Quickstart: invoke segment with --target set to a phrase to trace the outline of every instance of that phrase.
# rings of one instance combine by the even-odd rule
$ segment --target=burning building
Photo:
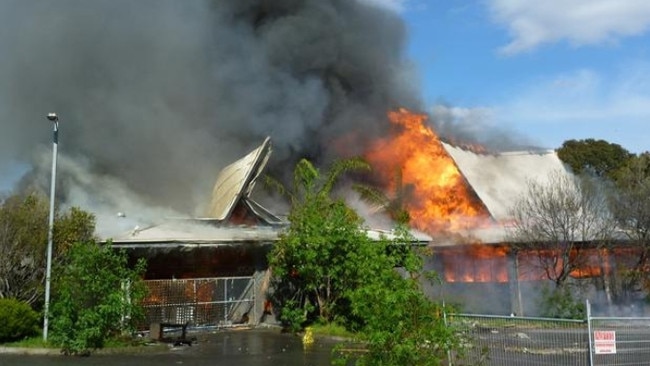
[[[5,98],[0,98],[0,116],[7,125],[0,148],[2,159],[30,156],[38,130],[45,145],[50,139],[34,121],[41,119],[43,111],[56,110],[62,117],[61,152],[68,157],[62,162],[58,197],[67,205],[81,206],[120,223],[114,212],[141,213],[146,208],[158,215],[162,206],[185,214],[203,202],[218,167],[243,155],[245,150],[269,136],[273,139],[276,161],[269,161],[269,141],[221,171],[205,216],[141,224],[123,235],[111,235],[114,245],[149,260],[148,280],[162,280],[254,275],[264,270],[266,254],[285,222],[251,198],[258,175],[266,168],[275,176],[281,176],[298,158],[307,157],[319,164],[345,156],[364,155],[375,168],[374,182],[390,195],[393,205],[408,210],[414,227],[432,237],[424,240],[437,250],[429,266],[438,270],[449,284],[510,284],[511,262],[504,234],[510,205],[523,190],[527,178],[543,178],[551,169],[567,172],[552,150],[489,154],[477,147],[449,143],[455,135],[448,130],[441,139],[426,115],[398,108],[389,113],[390,123],[385,123],[387,110],[400,106],[423,111],[415,70],[405,55],[407,30],[399,15],[363,1],[316,0],[284,1],[179,2],[175,0],[120,1],[108,0],[90,2],[62,0],[55,7],[47,0],[0,2],[0,39],[6,48],[0,70]],[[50,160],[48,150],[29,165],[39,172],[48,172]],[[31,177],[47,187],[46,173]],[[58,54],[57,62],[43,58],[42,54]],[[193,292],[200,299],[215,293]]]
[[[259,302],[268,284],[266,256],[271,246],[278,238],[279,231],[286,223],[252,199],[251,195],[257,179],[263,170],[271,152],[271,141],[267,138],[261,145],[242,158],[224,168],[217,177],[207,215],[201,218],[173,218],[149,227],[136,227],[129,232],[112,240],[113,247],[125,249],[133,261],[139,258],[146,258],[148,265],[145,275],[150,292],[145,302],[148,322],[181,324],[190,322],[196,325],[229,325],[257,321],[262,311]]]
[[[148,266],[145,275],[151,290],[145,305],[149,307],[149,322],[180,323],[187,321],[209,325],[257,322],[264,313],[263,304],[268,288],[270,276],[267,260],[267,254],[288,222],[270,212],[251,197],[258,179],[263,171],[271,153],[271,143],[268,137],[261,145],[242,158],[224,168],[218,175],[212,194],[206,217],[196,218],[171,218],[150,227],[138,227],[111,240],[113,248],[125,249],[134,262],[137,258],[147,258]],[[427,235],[415,232],[413,245],[427,245],[432,239]],[[368,237],[375,240],[391,235],[389,231],[367,230]]]
[[[374,181],[410,214],[412,226],[420,232],[414,244],[427,245],[433,249],[433,256],[426,258],[426,267],[439,273],[445,286],[429,288],[431,296],[441,296],[440,291],[444,291],[449,299],[461,302],[470,310],[492,313],[522,313],[524,308],[531,308],[537,296],[521,296],[539,291],[539,284],[547,280],[545,273],[535,266],[531,253],[512,251],[506,231],[512,220],[511,211],[516,200],[525,193],[529,180],[546,180],[552,173],[571,174],[553,151],[547,150],[489,153],[477,147],[452,145],[440,139],[427,121],[428,116],[401,109],[388,114],[393,130],[384,138],[376,139],[364,154],[374,168]],[[188,280],[216,278],[249,278],[259,299],[267,290],[269,278],[266,257],[287,222],[264,207],[252,198],[253,190],[270,157],[271,143],[268,137],[262,144],[242,158],[224,168],[218,175],[205,217],[169,219],[151,227],[137,228],[112,240],[115,247],[128,249],[133,258],[145,257],[150,264],[146,276],[148,280]],[[589,277],[597,274],[591,269],[598,268],[596,251],[591,264],[571,275]],[[215,298],[214,292],[204,291],[202,295],[189,290],[190,297],[207,296],[204,302]],[[239,310],[238,315],[230,314],[221,319],[230,321],[252,310]],[[380,231],[369,231],[370,236],[379,237]],[[259,316],[262,304],[252,309]]]
[[[480,146],[453,144],[441,140],[429,123],[427,115],[401,109],[388,113],[392,129],[386,137],[377,140],[366,153],[366,158],[372,163],[380,185],[409,212],[412,225],[432,236],[433,257],[427,257],[427,267],[439,273],[444,282],[443,289],[430,288],[432,296],[441,296],[441,292],[463,304],[465,309],[485,313],[507,314],[514,313],[523,314],[524,309],[536,309],[541,286],[558,275],[562,266],[562,258],[552,263],[558,256],[552,247],[534,250],[522,250],[525,244],[513,242],[512,230],[515,204],[527,194],[530,182],[545,186],[553,184],[553,176],[573,180],[572,174],[553,150],[528,150],[494,153]],[[582,237],[568,255],[573,256],[581,255],[580,263],[569,271],[572,278],[599,278],[612,267],[607,253],[602,253],[591,239]]]

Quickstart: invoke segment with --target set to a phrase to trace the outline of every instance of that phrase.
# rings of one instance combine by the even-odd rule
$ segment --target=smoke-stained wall
[[[303,156],[322,162],[334,157],[360,153],[365,140],[383,132],[386,110],[398,106],[420,108],[413,69],[404,58],[405,27],[396,13],[349,0],[234,0],[230,1],[122,0],[5,0],[0,3],[0,167],[11,161],[29,159],[49,169],[46,149],[51,133],[44,115],[53,111],[60,115],[60,152],[89,171],[88,180],[109,177],[144,197],[145,201],[185,211],[193,211],[207,195],[219,169],[260,143],[267,134],[273,138],[274,148],[270,173],[287,172],[287,164]],[[83,183],[92,190],[93,182]],[[74,201],[70,190],[64,192]]]

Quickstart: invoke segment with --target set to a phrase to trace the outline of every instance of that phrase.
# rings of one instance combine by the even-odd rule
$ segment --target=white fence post
[[[587,325],[589,345],[589,366],[593,366],[593,356],[594,352],[593,343],[592,333],[591,312],[591,308],[589,300],[587,298],[586,303],[586,307]]]

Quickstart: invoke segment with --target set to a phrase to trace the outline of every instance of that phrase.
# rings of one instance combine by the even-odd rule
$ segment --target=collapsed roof
[[[222,169],[218,176],[213,189],[211,203],[207,213],[208,217],[221,221],[227,221],[231,218],[238,203],[244,205],[243,209],[252,214],[265,223],[270,224],[283,224],[282,220],[273,214],[258,203],[251,199],[251,195],[256,182],[266,165],[272,151],[270,139],[268,136],[261,145],[242,158],[229,165]]]
[[[254,186],[264,169],[272,151],[270,138],[267,137],[261,145],[240,159],[222,169],[218,175],[212,192],[211,203],[204,218],[192,218],[170,219],[160,224],[144,228],[137,227],[124,235],[113,240],[113,247],[134,247],[152,244],[158,248],[167,247],[217,246],[256,242],[257,243],[272,243],[278,240],[281,231],[288,223],[272,213],[251,198]],[[390,231],[369,229],[367,233],[371,239],[378,240],[382,237],[391,239],[393,235]],[[425,244],[432,240],[426,234],[414,232],[414,243]]]

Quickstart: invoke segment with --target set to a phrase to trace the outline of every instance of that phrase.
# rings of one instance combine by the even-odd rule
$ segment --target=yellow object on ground
[[[314,342],[313,333],[311,328],[309,327],[308,326],[305,330],[305,334],[303,336],[302,340],[303,344],[305,347],[313,344]]]

